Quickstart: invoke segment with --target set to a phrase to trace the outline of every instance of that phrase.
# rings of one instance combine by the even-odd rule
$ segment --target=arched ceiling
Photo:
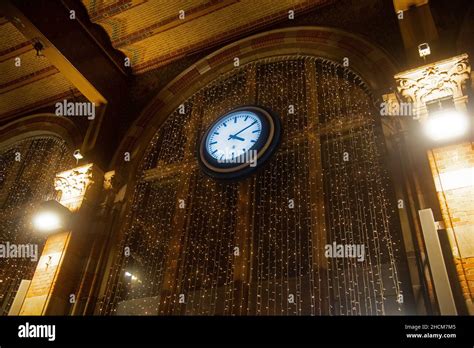
[[[103,27],[109,35],[114,48],[121,50],[131,61],[133,73],[140,73],[166,64],[181,57],[241,36],[254,30],[288,18],[288,10],[294,10],[298,15],[302,12],[326,5],[334,2],[334,0],[181,0],[168,1],[161,0],[82,0],[89,14],[91,21]],[[184,18],[180,18],[180,11],[184,11]],[[258,4],[258,12],[254,9]]]

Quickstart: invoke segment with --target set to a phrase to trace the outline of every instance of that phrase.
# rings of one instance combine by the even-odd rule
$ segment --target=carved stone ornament
[[[55,189],[62,192],[60,202],[71,210],[77,210],[81,205],[88,188],[93,182],[93,164],[88,164],[66,171],[57,174],[55,178]]]
[[[112,190],[114,185],[115,177],[115,172],[113,169],[112,171],[106,172],[104,175],[104,181],[103,186],[105,190]]]
[[[418,115],[426,114],[426,102],[449,96],[453,97],[455,104],[466,103],[467,99],[465,88],[465,84],[469,79],[471,70],[467,53],[407,71],[395,75],[398,90],[405,100],[412,103]]]

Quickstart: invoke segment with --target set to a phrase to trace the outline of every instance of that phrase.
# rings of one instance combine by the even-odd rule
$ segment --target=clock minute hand
[[[229,141],[232,138],[234,138],[239,134],[255,124],[258,121],[254,121],[253,123],[248,126],[244,128],[238,132],[236,134],[232,135],[229,136]]]

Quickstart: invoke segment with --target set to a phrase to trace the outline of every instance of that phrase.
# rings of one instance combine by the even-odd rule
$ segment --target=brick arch
[[[112,161],[112,166],[121,172],[124,178],[128,176],[136,170],[137,166],[153,136],[165,120],[181,103],[221,75],[229,72],[234,69],[234,58],[238,56],[241,66],[253,61],[267,58],[298,55],[305,56],[315,56],[343,63],[344,58],[349,58],[349,68],[361,76],[373,93],[377,95],[392,84],[394,75],[399,69],[390,56],[380,48],[359,36],[339,29],[308,26],[279,29],[257,34],[230,44],[202,59],[185,70],[163,88],[144,109],[132,126],[122,141]],[[124,152],[130,152],[133,161],[127,163],[122,160]]]
[[[26,138],[34,136],[47,135],[53,135],[59,137],[64,140],[70,149],[76,149],[80,147],[83,137],[78,129],[71,120],[51,114],[45,113],[40,114],[31,115],[9,123],[0,128],[0,149],[11,144]]]

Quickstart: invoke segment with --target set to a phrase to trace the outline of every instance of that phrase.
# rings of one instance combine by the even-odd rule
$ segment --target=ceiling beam
[[[127,103],[126,94],[130,72],[130,68],[125,67],[123,53],[114,50],[107,35],[103,29],[91,23],[86,10],[81,2],[65,0],[57,1],[35,0],[12,0],[0,2],[0,10],[26,38],[34,42],[40,42],[44,47],[42,53],[89,101],[94,103],[96,107],[95,118],[90,121],[81,149],[86,161],[93,162],[106,169],[121,136],[117,130],[117,125],[124,113],[123,106]]]
[[[94,86],[55,46],[31,21],[27,16],[9,1],[1,2],[1,7],[3,12],[12,23],[25,37],[33,42],[40,42],[44,47],[42,54],[85,96],[89,101],[93,102],[97,105],[105,104],[107,102],[105,98]]]

